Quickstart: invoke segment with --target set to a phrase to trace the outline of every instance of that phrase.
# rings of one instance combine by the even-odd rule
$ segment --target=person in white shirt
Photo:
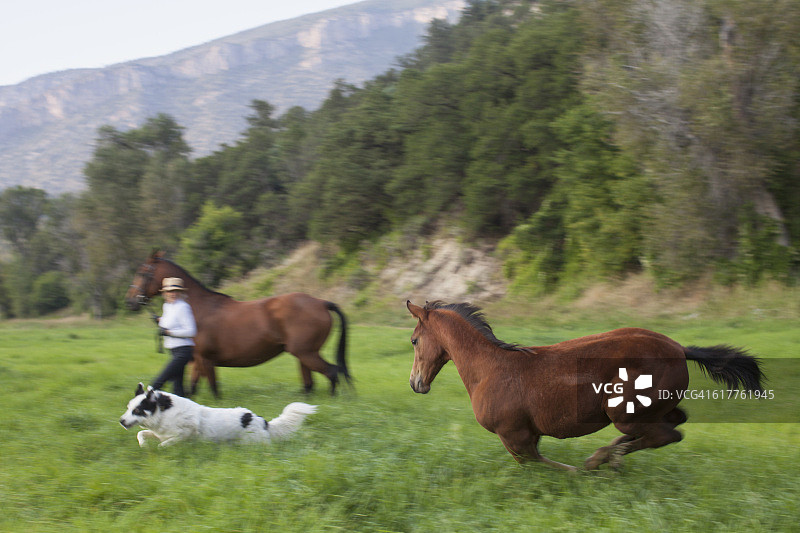
[[[159,389],[168,381],[173,382],[173,393],[181,396],[185,396],[183,384],[185,367],[193,358],[194,337],[197,332],[196,324],[191,307],[184,297],[185,290],[182,278],[169,277],[163,279],[161,291],[165,300],[162,310],[162,316],[158,318],[159,332],[164,338],[164,347],[170,351],[171,359],[159,376],[152,383],[153,389]]]

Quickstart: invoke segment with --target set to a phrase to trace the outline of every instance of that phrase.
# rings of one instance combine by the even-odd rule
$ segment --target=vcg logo
[[[619,369],[619,377],[623,382],[599,384],[593,383],[592,386],[596,394],[603,392],[608,395],[615,394],[618,396],[610,397],[608,401],[608,406],[612,408],[616,407],[625,401],[624,394],[624,383],[629,381],[627,369],[623,367]],[[634,388],[636,391],[652,388],[652,375],[648,374],[643,374],[634,380]],[[642,406],[647,407],[651,405],[652,401],[650,397],[639,394],[635,394],[635,398]],[[626,406],[626,413],[635,413],[635,403],[632,399],[627,401]]]

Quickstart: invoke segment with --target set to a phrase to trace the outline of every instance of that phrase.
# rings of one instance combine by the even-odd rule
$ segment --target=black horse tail
[[[741,387],[746,390],[764,392],[761,383],[764,376],[760,366],[760,360],[756,357],[749,355],[746,350],[726,345],[718,345],[710,347],[702,347],[692,346],[684,347],[686,358],[695,361],[700,367],[704,374],[711,377],[714,381],[724,384],[731,390]]]
[[[333,302],[326,302],[327,309],[335,313],[339,316],[341,323],[341,328],[336,360],[339,370],[348,382],[352,380],[347,366],[345,357],[347,340],[347,323],[344,315],[340,308]]]

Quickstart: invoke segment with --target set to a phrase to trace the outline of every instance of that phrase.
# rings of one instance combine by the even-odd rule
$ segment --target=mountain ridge
[[[0,188],[17,185],[41,188],[52,194],[80,191],[83,187],[82,167],[90,159],[98,127],[108,124],[121,130],[140,126],[145,119],[162,112],[171,115],[185,129],[184,137],[196,156],[206,155],[224,143],[234,142],[246,126],[249,105],[255,98],[269,101],[279,114],[295,104],[312,110],[324,99],[337,78],[356,85],[390,68],[394,60],[418,47],[428,23],[434,18],[455,20],[464,4],[464,0],[406,0],[399,4],[390,0],[370,0],[261,26],[160,56],[137,59],[96,69],[75,69],[40,75],[15,85],[0,87]]]

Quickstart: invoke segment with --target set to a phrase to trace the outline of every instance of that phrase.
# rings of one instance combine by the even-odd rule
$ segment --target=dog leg
[[[178,442],[183,439],[182,438],[181,436],[172,436],[160,442],[159,447],[164,447],[169,446]]]
[[[146,447],[146,438],[154,438],[158,439],[156,434],[150,430],[142,430],[137,433],[137,439],[140,447]]]

